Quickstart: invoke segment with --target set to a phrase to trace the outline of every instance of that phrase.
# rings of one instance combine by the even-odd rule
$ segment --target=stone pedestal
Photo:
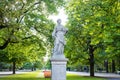
[[[51,58],[52,72],[51,80],[66,80],[66,69],[67,59],[65,58],[60,58],[62,59],[58,58]]]
[[[67,60],[64,55],[64,47],[66,43],[65,38],[64,40],[64,35],[67,33],[68,29],[61,25],[61,19],[58,19],[57,22],[58,23],[56,27],[54,29],[52,33],[52,37],[55,39],[54,42],[54,47],[52,51],[52,56],[51,60],[52,68],[52,74],[51,78],[53,78],[50,80],[66,80],[66,68]]]

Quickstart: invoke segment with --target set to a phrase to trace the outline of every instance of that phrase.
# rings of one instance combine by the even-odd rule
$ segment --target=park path
[[[108,79],[109,80],[120,80],[120,74],[108,73],[95,73],[95,76],[99,77],[103,77]],[[88,76],[91,75],[87,72],[73,72],[69,71],[71,72],[68,71],[67,73],[76,74],[82,76]]]
[[[12,75],[12,71],[7,71],[5,72],[0,72],[0,77],[4,77],[10,75]],[[16,74],[20,74],[29,72],[31,71],[16,71]]]
[[[110,80],[120,80],[120,78],[110,78],[112,79],[107,79]]]

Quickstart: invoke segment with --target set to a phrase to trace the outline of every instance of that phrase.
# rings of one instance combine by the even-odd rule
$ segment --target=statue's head
[[[62,20],[61,22],[61,19],[58,19],[57,22],[59,24],[61,24]]]

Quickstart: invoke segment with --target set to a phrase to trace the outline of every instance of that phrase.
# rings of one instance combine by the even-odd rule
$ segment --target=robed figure
[[[62,55],[63,55],[64,51],[64,46],[66,43],[64,36],[67,32],[69,30],[62,25],[61,24],[61,19],[58,19],[57,22],[57,27],[56,25],[53,31],[52,36],[54,39],[54,45],[53,52],[53,56]]]

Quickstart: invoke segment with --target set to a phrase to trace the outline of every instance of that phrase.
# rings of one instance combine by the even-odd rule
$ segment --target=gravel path
[[[112,79],[107,79],[110,80],[120,80],[120,78],[110,78]]]
[[[0,77],[4,77],[10,75],[12,75],[12,72],[10,71],[6,72],[0,72]],[[30,72],[28,71],[16,71],[16,74],[20,74]]]

